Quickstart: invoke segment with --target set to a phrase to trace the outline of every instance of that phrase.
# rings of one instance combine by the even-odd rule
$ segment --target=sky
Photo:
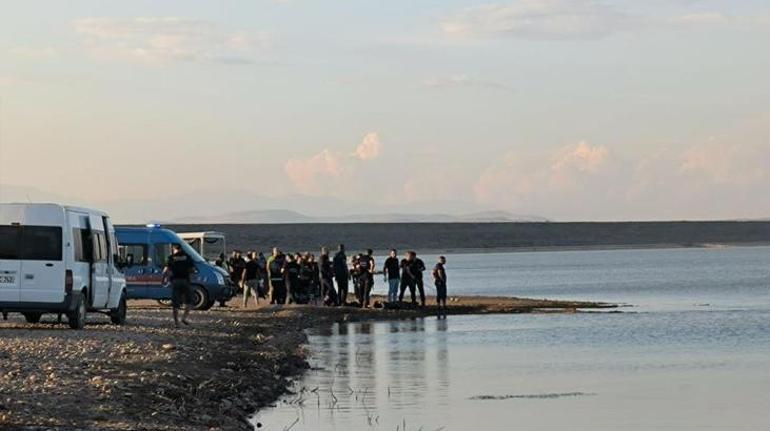
[[[124,222],[286,207],[313,215],[389,212],[471,212],[499,210],[560,220],[653,220],[769,218],[770,209],[770,2],[755,0],[505,0],[497,1],[435,0],[331,2],[327,0],[119,1],[0,1],[0,200],[57,200],[104,208]]]

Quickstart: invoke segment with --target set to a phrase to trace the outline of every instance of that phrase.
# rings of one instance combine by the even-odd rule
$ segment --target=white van
[[[226,238],[224,233],[212,231],[204,232],[178,232],[177,235],[185,241],[203,257],[207,262],[212,263],[216,262],[220,257],[220,255],[226,255]]]
[[[9,312],[21,312],[29,323],[37,323],[44,313],[66,314],[71,329],[83,329],[88,311],[97,311],[109,314],[113,323],[124,324],[126,317],[126,283],[123,275],[116,268],[117,245],[114,228],[107,214],[95,210],[50,204],[26,204],[2,203],[0,207],[0,311],[5,319]]]

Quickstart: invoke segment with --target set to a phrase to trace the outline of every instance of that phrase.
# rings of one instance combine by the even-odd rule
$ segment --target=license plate
[[[15,278],[14,276],[4,275],[0,275],[0,284],[14,284],[15,282]]]

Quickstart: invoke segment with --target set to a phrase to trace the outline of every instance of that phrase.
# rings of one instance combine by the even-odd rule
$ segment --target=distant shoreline
[[[370,248],[379,252],[395,248],[399,250],[415,250],[421,253],[450,253],[471,252],[475,253],[592,250],[696,248],[770,245],[770,221],[743,221],[739,222],[663,222],[495,223],[380,223],[362,224],[354,223],[332,224],[192,224],[163,226],[178,232],[217,231],[226,233],[228,249],[267,251],[275,245],[286,251],[318,251],[323,245],[334,251],[339,243],[345,244],[348,250],[355,252]]]
[[[556,246],[522,247],[486,248],[452,248],[432,250],[428,249],[423,249],[419,250],[421,254],[477,254],[510,253],[547,252],[594,251],[633,250],[654,250],[658,249],[662,250],[673,249],[712,249],[735,248],[764,247],[770,246],[770,242],[756,242],[750,243],[717,243],[695,244],[675,244],[669,243],[642,245],[597,245],[575,246]],[[388,250],[384,249],[382,250],[374,250],[376,254],[386,254]]]

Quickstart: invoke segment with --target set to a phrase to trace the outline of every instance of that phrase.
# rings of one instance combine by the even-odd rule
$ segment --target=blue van
[[[194,291],[194,309],[207,310],[219,301],[231,299],[235,294],[235,287],[225,270],[208,263],[192,248],[174,232],[156,225],[149,225],[145,227],[116,227],[119,256],[119,265],[125,275],[128,299],[155,299],[161,302],[170,300],[172,295],[171,286],[162,284],[164,262],[171,253],[171,245],[178,244],[195,261],[196,273],[192,276],[191,281]]]

